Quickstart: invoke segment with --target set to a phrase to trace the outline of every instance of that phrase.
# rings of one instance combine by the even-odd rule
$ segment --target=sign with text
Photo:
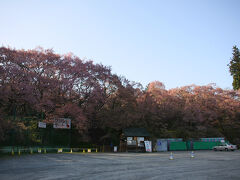
[[[144,141],[145,145],[146,152],[152,152],[152,145],[151,141]]]
[[[42,122],[38,122],[38,127],[41,128],[46,128],[46,123]]]
[[[67,118],[56,118],[54,121],[53,128],[60,129],[70,129],[71,127],[71,119]]]

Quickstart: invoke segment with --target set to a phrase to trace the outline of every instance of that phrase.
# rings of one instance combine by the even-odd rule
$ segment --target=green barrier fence
[[[194,142],[193,147],[194,150],[210,150],[215,146],[217,146],[221,144],[221,142]]]
[[[186,142],[171,142],[170,145],[170,151],[183,150],[187,150]]]

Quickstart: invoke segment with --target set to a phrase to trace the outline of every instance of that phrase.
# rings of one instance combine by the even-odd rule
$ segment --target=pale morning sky
[[[57,53],[63,54],[69,52],[73,53],[81,58],[90,59],[97,63],[101,63],[112,67],[113,72],[124,76],[130,80],[142,83],[144,87],[151,81],[158,80],[164,83],[167,89],[193,84],[204,85],[211,83],[215,83],[222,88],[232,88],[232,78],[229,73],[227,65],[232,55],[232,45],[240,46],[240,0],[84,0],[80,1],[66,0],[20,0],[0,0],[0,45],[8,46],[19,49],[32,49],[38,46],[45,48],[52,48]]]

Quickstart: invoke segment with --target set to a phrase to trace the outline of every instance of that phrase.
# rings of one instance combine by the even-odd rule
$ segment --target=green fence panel
[[[0,147],[0,152],[3,153],[11,153],[12,151],[12,147],[10,146],[6,146],[4,147]]]
[[[211,150],[214,146],[218,146],[221,142],[194,142],[193,147],[194,150]]]
[[[170,149],[171,151],[180,150],[187,150],[187,147],[186,142],[171,142],[170,145]]]

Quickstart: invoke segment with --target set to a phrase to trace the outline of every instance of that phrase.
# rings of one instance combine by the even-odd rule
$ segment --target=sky
[[[149,83],[156,80],[163,82],[167,89],[179,87],[193,84],[200,85],[206,85],[210,83],[216,83],[218,87],[232,89],[232,79],[227,66],[232,55],[232,48],[234,44],[240,47],[240,0],[234,0],[115,0],[20,0],[0,0],[0,46],[8,46],[18,49],[33,49],[40,46],[46,49],[50,48],[59,54],[65,54],[71,52],[82,59],[88,60],[92,60],[96,63],[101,63],[112,68],[112,72],[125,77],[131,81],[140,82],[144,87]]]

